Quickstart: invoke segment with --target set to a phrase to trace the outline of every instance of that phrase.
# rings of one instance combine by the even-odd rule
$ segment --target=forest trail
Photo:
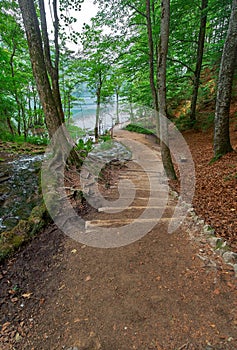
[[[189,218],[172,234],[168,234],[167,230],[177,200],[169,194],[168,203],[160,220],[154,224],[149,233],[129,245],[106,249],[90,247],[79,243],[64,235],[54,226],[49,227],[3,267],[1,274],[1,292],[3,313],[0,346],[2,350],[16,349],[37,350],[133,350],[237,350],[237,307],[236,282],[233,269],[224,263],[199,234],[202,229]],[[139,227],[143,227],[145,219],[138,219],[149,201],[148,194],[149,180],[135,162],[129,161],[124,168],[115,170],[116,180],[130,178],[137,186],[136,198],[125,213],[120,213],[120,205],[112,209],[119,212],[111,219],[111,206],[100,208],[98,212],[89,212],[85,217],[88,228],[94,229],[103,224],[106,228],[130,223],[136,219]],[[125,139],[132,139],[154,151],[157,156],[157,164],[153,164],[149,170],[151,175],[156,165],[162,171],[158,146],[151,137],[118,130],[115,135],[117,140],[126,143]],[[151,197],[149,218],[144,218],[152,223],[155,219],[153,214],[160,210],[167,193],[167,184],[159,178],[160,193],[158,198],[161,202],[156,202],[157,197]],[[118,193],[114,185],[109,188],[102,188],[104,194],[111,200],[117,199]],[[139,153],[138,157],[145,158],[145,154]]]

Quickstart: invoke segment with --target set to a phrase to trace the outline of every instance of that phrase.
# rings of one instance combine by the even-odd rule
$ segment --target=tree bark
[[[116,90],[116,124],[119,124],[120,120],[119,119],[119,87],[117,87]]]
[[[58,111],[52,92],[47,72],[44,56],[39,25],[33,0],[19,0],[19,4],[21,11],[26,32],[32,67],[33,72],[35,79],[41,102],[46,118],[46,124],[49,132],[50,138],[62,124],[62,121],[59,115]]]
[[[158,110],[158,101],[156,85],[155,80],[155,76],[154,57],[154,45],[152,31],[151,11],[151,4],[150,0],[146,0],[146,15],[147,31],[148,37],[149,57],[149,75],[150,85],[153,101],[153,107],[157,112]]]
[[[101,73],[99,73],[98,84],[96,93],[97,97],[96,117],[95,128],[94,127],[95,138],[95,142],[98,142],[99,136],[99,123],[100,115],[101,99],[101,95],[102,81],[102,77]]]
[[[23,115],[22,117],[21,113],[21,103],[19,97],[18,91],[15,80],[15,73],[14,64],[14,60],[16,49],[16,45],[13,41],[13,47],[12,52],[10,58],[10,62],[9,62],[11,70],[11,74],[13,86],[13,92],[17,106],[18,116],[18,121],[17,119],[18,125],[18,135],[21,136],[21,123]]]
[[[200,77],[202,65],[204,47],[205,39],[206,28],[207,18],[207,14],[208,0],[202,0],[201,9],[201,17],[198,42],[197,56],[196,67],[194,75],[194,82],[192,98],[191,104],[191,108],[190,119],[192,124],[194,124],[196,120],[196,108],[197,102],[198,92],[200,81]]]
[[[224,46],[222,56],[219,75],[217,91],[216,106],[215,115],[214,138],[214,156],[219,157],[233,150],[230,142],[229,125],[229,118],[230,108],[232,89],[233,77],[234,73],[236,56],[237,44],[237,0],[233,0],[232,4],[232,8],[227,35]]]
[[[65,121],[63,109],[61,99],[59,84],[59,46],[58,39],[59,23],[57,11],[57,0],[53,0],[54,30],[54,41],[55,55],[54,66],[51,57],[47,26],[46,15],[45,9],[44,0],[39,0],[40,16],[42,34],[43,48],[44,56],[47,70],[50,76],[52,84],[52,91],[57,107],[59,115],[63,123]]]
[[[168,125],[167,121],[166,94],[166,66],[168,49],[169,33],[170,9],[170,0],[161,0],[161,17],[160,40],[158,52],[158,91],[159,113],[160,134],[161,148],[161,152],[163,164],[166,174],[169,179],[176,179],[176,176],[170,152],[169,146]]]
[[[5,120],[7,120],[7,124],[9,128],[11,134],[14,135],[14,133],[15,135],[14,130],[12,126],[11,120],[9,115],[6,114],[8,113],[7,110],[5,110],[5,114],[7,115],[7,119]]]
[[[48,131],[50,138],[53,138],[54,152],[54,162],[60,164],[60,168],[63,172],[63,167],[66,163],[75,163],[81,165],[81,159],[74,147],[74,143],[71,139],[63,123],[58,106],[53,94],[49,79],[44,56],[42,41],[39,24],[34,4],[34,0],[18,0],[26,33],[32,68],[33,73],[35,80],[41,103],[45,116]]]

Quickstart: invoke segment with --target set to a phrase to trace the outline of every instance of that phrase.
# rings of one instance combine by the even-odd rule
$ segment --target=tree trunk
[[[27,125],[28,131],[32,126],[33,128],[33,115],[32,111],[31,98],[30,88],[29,86],[28,101],[28,118]]]
[[[11,134],[14,135],[15,134],[14,131],[13,126],[12,128],[11,120],[9,116],[10,115],[7,115],[7,110],[5,110],[5,113],[7,116],[6,121],[7,119],[7,124],[9,128]]]
[[[21,11],[26,32],[32,67],[33,72],[35,79],[41,102],[46,118],[46,122],[50,137],[55,133],[57,129],[61,126],[62,122],[55,102],[53,96],[47,72],[44,57],[40,32],[38,20],[35,9],[33,0],[19,0],[19,3]]]
[[[59,23],[57,11],[57,0],[53,0],[53,7],[54,23],[53,21],[54,29],[54,42],[55,54],[54,67],[52,62],[48,34],[46,16],[44,0],[39,0],[41,26],[43,43],[43,49],[46,66],[51,79],[52,85],[52,91],[53,95],[58,111],[58,113],[63,124],[64,120],[64,116],[61,98],[59,84],[59,50],[58,37]]]
[[[15,76],[14,63],[14,59],[16,48],[15,44],[13,42],[13,49],[10,58],[10,62],[11,74],[13,85],[13,91],[16,103],[17,104],[18,118],[17,123],[18,121],[18,135],[21,136],[21,104],[19,98],[18,92],[15,81]]]
[[[38,92],[45,116],[47,128],[51,139],[54,135],[54,155],[55,163],[58,162],[62,170],[66,162],[81,164],[81,160],[74,147],[74,144],[69,135],[65,127],[64,127],[61,115],[53,94],[50,83],[46,66],[45,61],[39,24],[34,4],[34,0],[18,0],[23,20],[27,38],[28,45],[31,61],[33,74],[35,78]],[[70,153],[68,159],[64,158]]]
[[[68,102],[67,100],[68,104],[67,102],[68,107],[67,105],[68,111],[68,126],[70,124],[71,112],[71,94],[69,90],[68,93],[68,98],[67,96]]]
[[[28,132],[27,123],[25,111],[25,107],[23,103],[21,101],[21,112],[23,124],[23,128],[24,138],[26,140]]]
[[[33,116],[33,126],[37,125],[38,123],[37,107],[36,97],[36,93],[37,93],[34,88],[33,86],[33,111],[34,109]]]
[[[132,98],[129,102],[130,109],[129,114],[130,112],[130,118],[131,122],[134,122],[134,118],[135,120],[134,115],[133,107]]]
[[[198,93],[199,85],[200,81],[200,77],[202,65],[204,47],[205,39],[206,28],[207,18],[207,14],[208,0],[202,0],[201,11],[201,17],[198,42],[197,56],[196,67],[194,75],[194,81],[193,92],[192,96],[191,107],[190,120],[192,124],[194,124],[196,120],[196,109]]]
[[[101,102],[100,89],[98,89],[97,92],[97,97],[96,114],[96,119],[94,132],[95,136],[95,142],[98,142],[99,136],[99,128],[100,112],[100,106]]]
[[[163,164],[166,174],[169,179],[176,179],[176,175],[175,173],[169,148],[169,143],[168,128],[166,108],[166,65],[168,49],[169,33],[170,9],[170,0],[161,0],[161,17],[160,40],[158,52],[158,91],[159,113],[160,134],[161,146],[161,152]]]
[[[116,91],[116,124],[119,124],[120,120],[119,119],[119,88],[117,88]]]
[[[152,31],[151,11],[151,4],[150,0],[146,0],[146,15],[147,31],[148,37],[149,57],[149,75],[150,85],[153,101],[153,107],[155,111],[158,111],[158,102],[157,91],[155,81],[155,77],[154,58],[154,45]]]
[[[222,56],[219,75],[217,91],[216,105],[215,116],[214,139],[214,156],[217,157],[221,156],[233,150],[230,142],[229,125],[229,116],[231,99],[233,78],[235,65],[237,45],[237,0],[233,0],[232,5],[232,9],[229,24],[227,35],[224,46]]]
[[[99,72],[98,84],[96,93],[97,97],[96,117],[95,127],[94,131],[95,135],[95,142],[98,142],[99,136],[99,126],[100,116],[101,98],[102,80],[101,72],[100,74]]]

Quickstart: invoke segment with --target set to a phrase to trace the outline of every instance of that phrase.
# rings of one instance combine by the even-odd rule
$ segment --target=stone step
[[[98,208],[98,212],[107,212],[107,213],[115,211],[132,210],[151,209],[158,210],[162,209],[163,211],[164,207],[164,205],[148,205],[144,206],[140,205],[138,206],[120,207],[114,207],[112,206],[108,207],[104,207]],[[165,206],[166,210],[168,208],[173,209],[176,207],[174,206],[173,206],[167,205],[169,206]],[[157,202],[157,199],[156,200]]]
[[[159,174],[140,173],[138,174],[133,173],[129,174],[124,174],[119,176],[119,179],[132,179],[132,180],[136,179],[141,181],[142,180],[150,179],[155,180],[155,179],[162,180],[160,179],[165,180],[165,177]]]
[[[85,225],[86,229],[96,227],[102,226],[100,227],[111,226],[123,226],[129,224],[133,222],[140,223],[154,222],[158,222],[159,220],[154,218],[150,219],[142,219],[136,218],[138,219],[130,218],[128,219],[118,219],[102,220],[98,220],[86,221]],[[164,219],[166,220],[162,219],[163,221],[167,221],[171,219],[167,218],[166,218]]]
[[[152,223],[167,222],[171,222],[171,220],[177,219],[181,221],[186,217],[173,218],[167,217],[163,217],[161,218],[139,218],[133,219],[135,218],[123,219],[118,219],[102,220],[98,220],[86,221],[85,224],[85,228],[88,229],[92,229],[98,227],[109,227],[124,226],[132,223],[141,224]]]
[[[159,196],[159,194],[164,193],[165,193],[169,192],[169,188],[168,186],[159,184],[160,185],[154,186],[155,188],[152,192],[153,194],[155,191],[155,195]],[[151,192],[150,186],[149,187],[147,186],[141,187],[137,187],[134,185],[136,191],[142,191]],[[127,189],[131,189],[131,185],[129,184],[124,184],[123,183],[122,188]],[[118,188],[118,186],[110,186],[110,189],[114,189]],[[162,186],[161,187],[161,188],[158,187]]]
[[[149,170],[145,169],[147,170],[137,170],[137,169],[135,170],[130,168],[131,169],[127,168],[129,169],[126,169],[126,173],[129,173],[129,175],[133,175],[133,172],[135,176],[138,172],[138,174],[145,173],[157,175],[159,175],[159,173],[156,169],[152,170],[154,169]],[[164,170],[163,168],[160,170]]]

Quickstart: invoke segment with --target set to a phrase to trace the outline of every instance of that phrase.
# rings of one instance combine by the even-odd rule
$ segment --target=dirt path
[[[135,183],[137,190],[135,199],[125,213],[121,213],[116,203],[115,212],[111,218],[111,207],[107,206],[96,212],[89,212],[85,217],[88,227],[94,230],[101,226],[120,229],[120,225],[129,224],[136,218],[138,227],[143,227],[146,221],[152,222],[153,228],[133,243],[121,247],[104,249],[86,246],[71,239],[52,226],[37,237],[2,268],[1,275],[1,319],[2,325],[0,345],[1,350],[15,349],[40,350],[87,350],[99,349],[106,350],[183,350],[187,349],[218,350],[237,350],[237,304],[236,281],[232,268],[223,264],[222,260],[212,251],[204,239],[196,239],[201,229],[190,222],[190,217],[172,235],[166,232],[177,200],[170,196],[164,213],[159,211],[167,192],[167,185],[159,178],[159,203],[153,195],[149,201],[149,177],[136,162],[129,162],[125,168],[116,170],[117,180],[129,177]],[[146,145],[155,152],[158,158],[156,166],[160,167],[158,147],[153,140],[142,135],[129,134],[129,138]],[[119,197],[115,186],[106,187],[101,185],[104,195],[113,200]],[[148,203],[151,210],[145,218],[140,218]],[[117,139],[127,138],[128,134],[123,131],[117,133]],[[155,213],[163,217],[154,225]],[[144,154],[140,153],[141,158],[145,158]],[[150,175],[155,165],[150,168]],[[125,192],[123,199],[127,199]]]

